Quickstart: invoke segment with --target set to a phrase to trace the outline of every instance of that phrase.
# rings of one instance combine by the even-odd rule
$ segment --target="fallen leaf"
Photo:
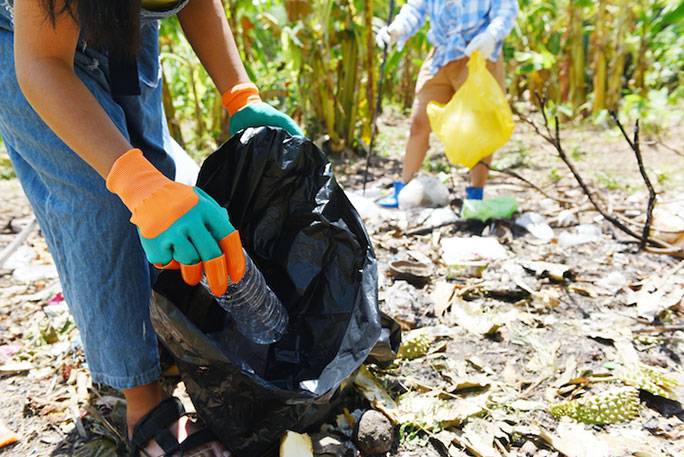
[[[453,284],[444,280],[436,283],[433,292],[429,295],[434,304],[434,312],[437,317],[442,317],[450,305],[451,301],[457,287]]]
[[[572,279],[575,275],[574,271],[568,266],[561,264],[542,261],[532,261],[522,264],[522,265],[526,270],[531,271],[538,277],[548,277],[556,281],[562,282],[566,279]]]
[[[354,384],[374,408],[382,412],[396,423],[399,422],[398,418],[399,414],[397,404],[379,383],[373,374],[363,364],[354,379]]]
[[[477,302],[470,302],[458,297],[454,297],[451,301],[451,308],[449,314],[444,316],[450,323],[460,326],[472,333],[482,335],[487,335],[495,332],[500,328],[502,324],[496,320],[493,314],[482,309],[481,304]]]
[[[0,423],[0,448],[13,443],[18,442],[19,438],[16,434],[7,428],[4,424]]]
[[[0,374],[13,374],[31,370],[33,368],[33,364],[29,362],[12,362],[0,365]]]
[[[400,413],[398,423],[410,423],[415,424],[426,430],[430,430],[440,427],[446,427],[459,425],[469,417],[475,415],[480,414],[485,410],[489,397],[489,393],[480,391],[462,397],[443,399],[438,392],[424,393],[410,392],[401,396],[397,403]]]

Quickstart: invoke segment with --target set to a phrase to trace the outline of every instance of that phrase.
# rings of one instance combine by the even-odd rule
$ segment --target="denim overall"
[[[33,110],[19,89],[14,68],[12,3],[0,0],[0,133],[16,173],[31,204],[58,270],[63,293],[79,329],[93,381],[122,389],[150,383],[160,376],[157,341],[148,315],[154,269],[148,264],[135,227],[129,221],[130,213],[118,197],[107,190],[103,178],[59,139]],[[137,60],[140,95],[113,97],[110,90],[107,56],[80,41],[75,57],[75,73],[100,103],[116,126],[162,173],[173,179],[177,176],[174,156],[179,147],[170,138],[162,106],[162,92],[158,37],[159,19],[175,14],[189,1],[185,0],[172,10],[157,12],[142,10],[141,15],[141,40]],[[197,168],[187,157],[181,161]]]

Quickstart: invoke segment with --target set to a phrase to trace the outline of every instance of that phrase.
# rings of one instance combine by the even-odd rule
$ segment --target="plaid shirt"
[[[497,61],[501,52],[501,44],[512,29],[518,14],[518,0],[406,0],[394,22],[400,26],[401,33],[398,41],[399,49],[403,47],[407,40],[419,30],[425,22],[428,12],[430,16],[430,27],[427,37],[435,49],[431,70],[433,75],[444,65],[451,61],[464,58],[466,46],[475,36],[485,31],[491,32],[498,42],[489,60]]]

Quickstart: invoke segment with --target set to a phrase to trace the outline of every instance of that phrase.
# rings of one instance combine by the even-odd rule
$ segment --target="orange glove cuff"
[[[154,167],[144,156],[140,149],[135,148],[128,151],[116,160],[111,169],[106,179],[106,186],[108,190],[118,195],[131,212],[147,197],[158,189],[171,182],[171,180],[167,178]]]
[[[262,102],[258,89],[254,83],[250,82],[236,84],[222,95],[222,104],[229,112],[231,116],[241,109],[250,104]]]
[[[106,183],[107,189],[118,195],[132,213],[131,222],[135,224],[140,230],[141,235],[146,238],[153,238],[159,235],[199,202],[199,197],[190,186],[175,182],[167,178],[152,165],[143,155],[140,149],[131,149],[116,160],[107,176]]]

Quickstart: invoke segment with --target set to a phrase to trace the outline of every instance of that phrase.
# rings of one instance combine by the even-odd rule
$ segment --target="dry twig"
[[[648,189],[649,195],[647,210],[646,221],[642,233],[640,244],[640,249],[644,250],[649,236],[652,219],[652,214],[656,198],[656,193],[649,179],[644,166],[639,144],[639,122],[637,119],[634,130],[634,140],[631,141],[618,118],[614,110],[610,110],[611,117],[618,127],[626,140],[636,155],[639,170]]]

